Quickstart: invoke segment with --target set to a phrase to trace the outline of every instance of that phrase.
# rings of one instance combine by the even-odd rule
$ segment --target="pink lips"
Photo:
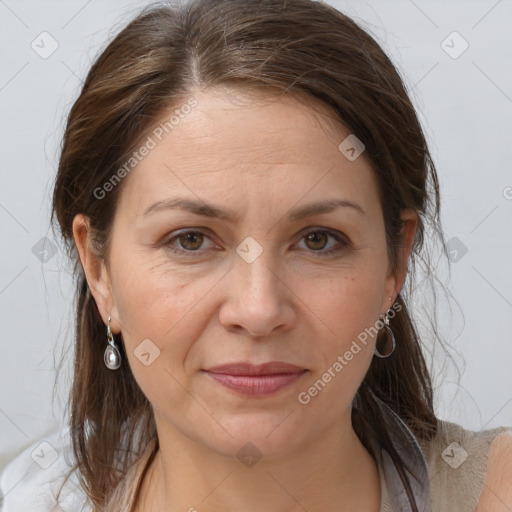
[[[254,365],[246,363],[236,363],[223,365],[210,368],[205,371],[208,376],[223,385],[241,394],[252,396],[264,396],[274,393],[287,387],[300,378],[307,370],[294,365],[282,362],[272,362],[259,365]]]

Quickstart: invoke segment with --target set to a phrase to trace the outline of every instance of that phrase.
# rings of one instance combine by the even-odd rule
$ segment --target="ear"
[[[78,213],[73,220],[72,226],[74,239],[84,271],[86,275],[87,282],[103,320],[106,326],[108,323],[108,318],[111,317],[110,327],[113,333],[120,332],[119,314],[116,307],[110,279],[105,261],[94,246],[91,239],[92,231],[88,217]]]
[[[391,297],[394,300],[402,288],[406,278],[408,265],[414,239],[418,224],[418,214],[413,210],[407,209],[402,211],[401,215],[402,223],[402,243],[398,250],[398,267],[395,273],[390,272],[387,280],[385,302]]]

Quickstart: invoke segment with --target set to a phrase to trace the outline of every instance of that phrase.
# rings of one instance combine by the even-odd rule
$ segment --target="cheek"
[[[141,266],[135,271],[125,268],[127,279],[122,280],[117,289],[116,302],[122,326],[124,343],[129,364],[136,382],[155,409],[168,408],[184,411],[187,402],[183,386],[187,386],[184,370],[184,362],[191,347],[200,334],[201,326],[190,320],[197,317],[194,307],[202,296],[194,288],[172,278],[172,274],[153,272]]]
[[[321,321],[327,335],[334,339],[334,346],[339,347],[354,339],[366,328],[374,324],[379,318],[381,305],[385,287],[385,272],[382,267],[375,265],[365,265],[342,270],[335,280],[331,277],[323,282],[319,280],[313,283],[305,282],[300,295],[307,298],[306,304]]]
[[[198,303],[204,293],[203,289],[213,280],[213,276],[204,275],[200,276],[196,273],[171,263],[162,251],[154,254],[136,254],[129,259],[119,256],[114,280],[117,285],[115,289],[115,299],[122,324],[131,336],[140,335],[160,337],[164,332],[168,331]],[[125,252],[133,255],[133,250]]]
[[[345,412],[362,381],[373,359],[373,346],[376,333],[375,326],[379,318],[383,286],[379,271],[371,272],[367,267],[367,272],[360,274],[354,273],[332,281],[326,286],[317,288],[315,293],[309,293],[309,306],[315,309],[314,313],[322,321],[318,323],[321,335],[317,337],[314,349],[317,362],[316,369],[300,389],[297,398],[297,405],[304,414],[315,416],[320,415],[327,424],[338,421]]]
[[[219,280],[219,275],[212,273],[200,277],[196,274],[181,272],[177,269],[170,269],[168,264],[155,264],[146,260],[141,260],[121,263],[116,269],[115,286],[115,299],[127,354],[135,378],[155,380],[155,368],[166,369],[177,377],[183,373],[184,363],[191,348],[206,326],[197,319],[208,321],[208,314],[204,309],[210,304],[207,293]],[[151,365],[151,372],[147,372],[148,367],[144,364],[155,357],[155,353],[156,357]],[[141,361],[141,351],[144,355],[149,352],[151,357]]]

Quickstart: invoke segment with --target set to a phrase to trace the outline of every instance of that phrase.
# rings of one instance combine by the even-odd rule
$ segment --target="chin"
[[[300,434],[298,426],[291,421],[292,414],[275,413],[273,414],[259,412],[259,413],[239,415],[231,421],[223,420],[218,416],[219,422],[231,436],[227,434],[222,436],[219,443],[214,443],[218,446],[211,446],[211,448],[228,457],[242,458],[245,456],[258,458],[264,456],[266,461],[286,456],[300,445]]]

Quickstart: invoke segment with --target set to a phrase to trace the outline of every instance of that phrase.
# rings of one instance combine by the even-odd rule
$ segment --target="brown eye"
[[[315,257],[321,257],[334,256],[335,253],[341,253],[351,247],[351,242],[344,234],[337,232],[336,233],[323,229],[311,230],[303,236],[301,240],[305,247],[307,252]],[[331,243],[329,244],[330,239]]]
[[[213,242],[209,235],[206,234],[201,231],[188,229],[180,232],[175,232],[174,236],[166,239],[162,244],[166,249],[179,256],[192,256],[196,257],[205,255],[207,250],[217,250],[221,249],[218,245]]]
[[[180,244],[184,249],[193,251],[199,249],[203,242],[203,234],[199,232],[188,232],[184,234],[176,237],[180,242]]]
[[[319,232],[313,232],[305,237],[306,243],[309,244],[308,247],[314,250],[319,250],[324,249],[328,241],[328,233],[317,231]]]

